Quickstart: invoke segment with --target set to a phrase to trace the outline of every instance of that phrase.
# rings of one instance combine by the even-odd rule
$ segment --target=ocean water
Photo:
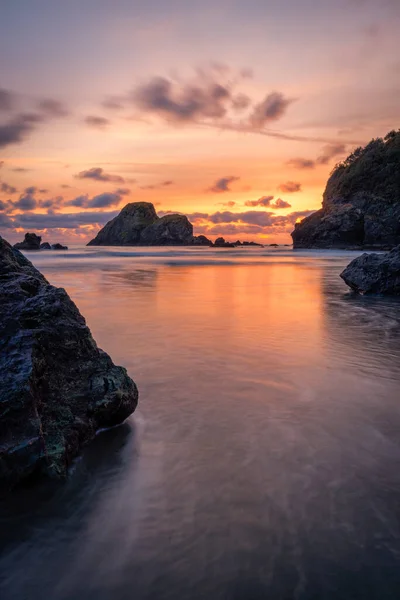
[[[67,483],[20,490],[0,506],[0,600],[171,600],[202,599],[251,600],[380,600],[400,598],[400,302],[381,298],[362,298],[351,295],[338,275],[355,253],[280,249],[141,249],[73,248],[67,252],[27,254],[53,285],[65,287],[82,312],[98,344],[119,364],[125,365],[140,389],[140,407],[124,425],[99,434],[76,463]]]

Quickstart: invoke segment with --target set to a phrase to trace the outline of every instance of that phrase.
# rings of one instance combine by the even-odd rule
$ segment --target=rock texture
[[[88,243],[89,246],[105,245],[114,246],[128,246],[145,245],[152,246],[161,245],[165,246],[182,245],[191,245],[193,241],[193,227],[185,215],[169,214],[159,218],[152,203],[138,202],[126,205],[117,216],[105,225],[93,240]]]
[[[22,250],[39,250],[41,245],[41,240],[42,238],[34,233],[27,233],[26,232],[25,237],[23,242],[15,243],[14,248]]]
[[[108,355],[98,348],[81,314],[63,289],[52,287],[35,267],[17,250],[0,237],[0,484],[10,486],[29,476],[64,477],[71,462],[82,446],[93,438],[97,429],[120,423],[133,412],[137,404],[138,394],[136,386],[122,367],[115,366]]]
[[[329,178],[323,198],[322,208],[295,225],[292,235],[294,248],[365,248],[388,249],[400,244],[400,131],[390,133],[383,139],[379,138],[370,142],[366,147],[357,149],[342,163],[336,167]]]
[[[353,260],[340,275],[347,285],[354,291],[358,293],[369,294],[400,295],[400,245],[391,251],[385,254],[365,253],[361,256]]]

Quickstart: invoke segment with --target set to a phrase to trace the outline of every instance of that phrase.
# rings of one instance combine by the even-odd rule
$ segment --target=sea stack
[[[168,214],[159,218],[152,203],[143,202],[128,203],[115,218],[110,221],[102,228],[94,239],[89,242],[87,246],[178,246],[194,244],[193,227],[186,216],[178,214]]]
[[[97,429],[122,423],[135,409],[138,399],[138,390],[124,368],[115,366],[109,356],[97,346],[83,317],[64,289],[53,287],[35,267],[17,250],[0,237],[0,486],[10,487],[29,477],[64,478],[69,466],[82,447],[94,437]]]
[[[294,248],[341,248],[356,249],[365,248],[389,250],[400,243],[400,131],[392,131],[383,138],[374,139],[363,148],[358,148],[343,162],[336,166],[329,179],[323,197],[322,208],[309,216],[296,225],[292,235]]]

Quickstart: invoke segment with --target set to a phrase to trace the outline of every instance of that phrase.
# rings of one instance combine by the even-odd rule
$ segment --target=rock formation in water
[[[115,366],[109,356],[98,348],[80,312],[63,289],[51,286],[39,271],[17,250],[0,237],[0,485],[11,486],[28,477],[47,476],[57,478],[64,477],[73,457],[77,455],[81,447],[93,438],[97,429],[119,424],[135,410],[138,398],[137,388],[124,368]]]
[[[51,245],[47,242],[40,243],[42,238],[34,233],[26,233],[23,242],[21,242],[14,244],[14,248],[21,250],[29,251],[38,250],[68,250],[68,247],[61,244],[57,243]]]
[[[354,291],[358,293],[369,294],[400,295],[400,245],[387,253],[383,254],[370,253],[370,254],[365,253],[352,261],[340,275],[347,285]]]
[[[322,208],[295,225],[292,235],[294,248],[365,248],[388,249],[400,244],[400,131],[392,131],[384,138],[373,139],[366,147],[356,149],[346,160],[334,169],[328,181],[323,198]]]
[[[34,233],[26,233],[23,242],[15,243],[14,248],[21,250],[39,250],[41,245],[41,240],[42,238]]]
[[[169,214],[158,218],[153,204],[145,202],[128,203],[116,217],[109,222],[102,228],[94,239],[89,242],[88,246],[104,245],[111,246],[156,246],[160,245],[165,246],[188,245],[193,244],[193,227],[186,216],[178,214]]]

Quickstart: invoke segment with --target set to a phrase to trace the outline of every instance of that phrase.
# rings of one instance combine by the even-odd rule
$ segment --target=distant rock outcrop
[[[400,245],[387,253],[383,254],[370,253],[370,254],[365,253],[352,261],[340,275],[347,285],[354,291],[358,293],[367,294],[400,295]]]
[[[342,163],[336,167],[329,178],[323,198],[322,208],[295,225],[292,235],[294,248],[366,248],[389,249],[400,243],[400,131],[392,131],[383,139],[379,138],[371,141],[366,147],[357,149]]]
[[[41,240],[42,238],[34,233],[26,233],[23,242],[15,243],[14,248],[21,250],[39,250],[41,245]]]
[[[24,240],[25,241],[14,244],[14,248],[21,250],[29,251],[44,250],[68,250],[68,247],[61,244],[57,243],[51,245],[47,242],[41,243],[42,238],[34,233],[26,233]]]
[[[59,243],[54,243],[56,244],[52,244],[51,247],[52,250],[68,250],[68,247],[63,245]]]
[[[138,390],[124,368],[115,366],[109,356],[98,348],[80,312],[63,289],[51,286],[39,271],[17,250],[0,237],[0,485],[9,487],[28,477],[48,476],[57,478],[64,477],[71,462],[82,446],[93,438],[97,429],[120,423],[136,409]]]
[[[144,202],[128,203],[116,217],[109,222],[102,228],[94,239],[89,242],[88,246],[106,245],[111,246],[138,246],[142,245],[159,246],[191,245],[193,241],[193,227],[186,216],[178,214],[168,214],[162,217],[158,217],[153,204]]]

